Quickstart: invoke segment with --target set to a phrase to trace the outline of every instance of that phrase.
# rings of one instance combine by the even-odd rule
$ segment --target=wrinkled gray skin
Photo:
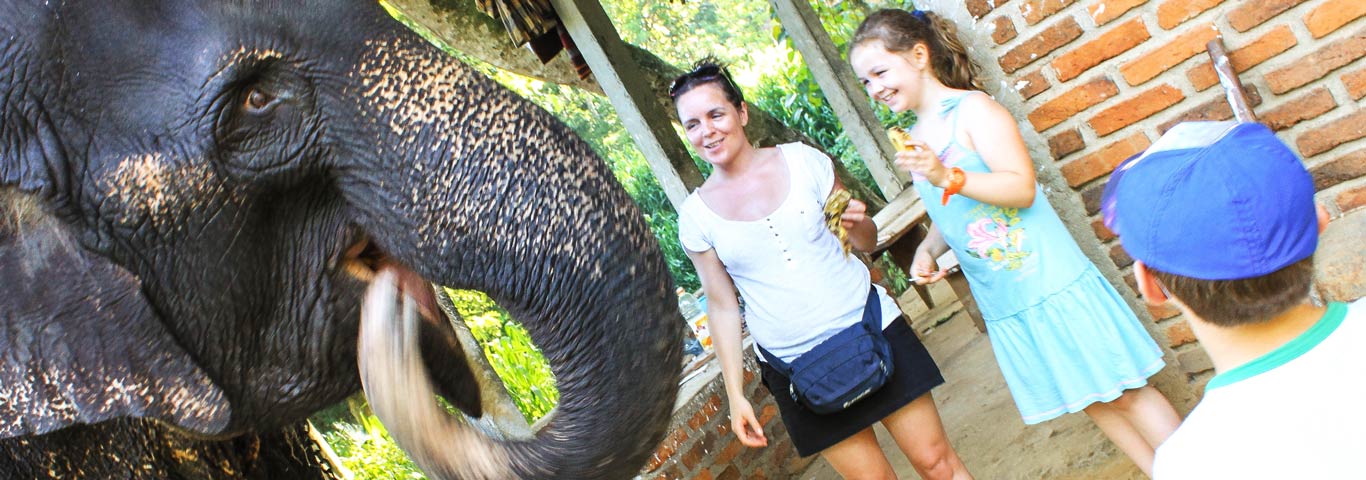
[[[347,273],[348,249],[367,237],[375,246],[365,254],[436,283],[485,291],[525,324],[549,359],[562,391],[556,419],[532,441],[415,445],[452,463],[502,458],[500,475],[534,478],[619,478],[632,476],[662,437],[675,396],[682,332],[663,259],[639,212],[588,146],[544,112],[426,44],[370,1],[209,2],[132,0],[0,0],[0,478],[59,477],[104,478],[300,478],[295,466],[277,466],[261,460],[308,415],[359,390],[356,344],[363,281]],[[479,392],[449,332],[428,321],[421,333],[422,356],[440,394],[476,414]]]

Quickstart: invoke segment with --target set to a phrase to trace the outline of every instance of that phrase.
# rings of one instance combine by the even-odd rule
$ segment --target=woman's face
[[[874,41],[855,47],[850,54],[850,64],[869,97],[882,103],[894,112],[900,113],[918,107],[921,92],[924,85],[924,78],[923,74],[927,61],[919,61],[925,47],[918,43],[912,50],[905,52],[892,52],[887,50],[880,41]]]
[[[705,83],[697,86],[679,96],[675,102],[679,118],[690,144],[703,159],[714,165],[724,164],[731,160],[749,144],[743,128],[747,124],[748,118],[744,104],[738,109],[728,101],[722,89],[714,83]]]

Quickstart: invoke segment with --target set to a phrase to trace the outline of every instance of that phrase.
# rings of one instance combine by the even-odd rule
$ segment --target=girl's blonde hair
[[[943,84],[952,88],[972,90],[984,90],[980,80],[979,68],[970,58],[964,45],[958,38],[956,26],[950,21],[932,12],[923,10],[908,11],[897,9],[882,9],[871,14],[860,24],[849,45],[850,50],[875,41],[880,42],[885,49],[891,52],[902,52],[911,50],[916,44],[925,43],[930,53],[931,68],[936,78]]]

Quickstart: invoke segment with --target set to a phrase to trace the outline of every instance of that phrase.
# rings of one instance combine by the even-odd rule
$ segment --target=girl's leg
[[[927,392],[907,405],[894,412],[882,420],[883,425],[887,428],[902,451],[906,455],[921,478],[928,480],[950,479],[957,480],[970,480],[972,477],[954,450],[945,432],[931,394]]]
[[[1180,418],[1165,397],[1153,387],[1146,386],[1126,391],[1118,398],[1108,403],[1094,403],[1084,410],[1113,443],[1117,446],[1146,474],[1150,476],[1155,449],[1176,429],[1180,422]]]
[[[846,480],[895,480],[896,476],[892,467],[881,450],[872,427],[870,427],[820,452],[821,456]]]

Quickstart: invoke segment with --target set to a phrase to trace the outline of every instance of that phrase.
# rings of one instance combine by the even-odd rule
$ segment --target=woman
[[[901,315],[899,308],[880,286],[871,286],[867,266],[845,252],[839,239],[825,227],[824,202],[840,186],[829,157],[800,142],[765,148],[752,147],[744,131],[749,115],[741,93],[718,62],[705,58],[690,72],[676,79],[669,91],[689,141],[697,153],[714,167],[713,173],[680,207],[679,238],[698,272],[707,296],[709,321],[728,396],[732,428],[744,446],[761,448],[768,442],[743,390],[741,338],[737,288],[746,301],[746,321],[756,343],[783,361],[789,363],[838,332],[860,322],[868,306],[881,315],[882,333],[892,346],[894,369],[884,386],[841,411],[822,415],[794,402],[788,393],[789,379],[766,362],[761,364],[764,383],[774,395],[784,424],[801,456],[819,453],[845,478],[895,479],[895,474],[873,434],[872,423],[882,422],[923,479],[971,478],[947,439],[929,390],[944,381],[934,362]],[[865,252],[875,247],[876,229],[863,203],[852,199],[840,219],[852,248]]]

